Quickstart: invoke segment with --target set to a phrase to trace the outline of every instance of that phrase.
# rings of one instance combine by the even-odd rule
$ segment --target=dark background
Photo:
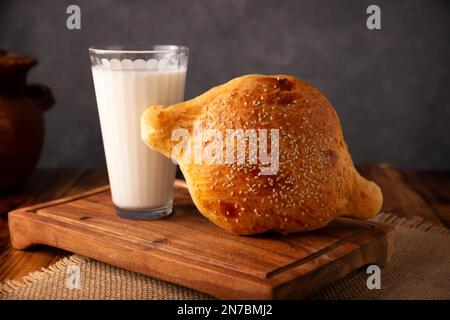
[[[450,0],[360,1],[237,0],[141,1],[48,1],[0,0],[0,47],[39,57],[41,63],[30,73],[30,81],[50,85],[58,103],[45,115],[47,131],[40,166],[56,166],[60,167],[104,165],[104,155],[87,50],[90,45],[101,43],[170,43],[187,45],[191,49],[186,98],[190,98],[232,78],[247,73],[292,74],[312,83],[325,93],[337,110],[342,122],[344,133],[355,162],[389,162],[403,168],[450,168]],[[382,30],[374,31],[366,29],[366,9],[371,3],[381,6]],[[66,27],[66,7],[72,3],[81,6],[81,30],[69,31]]]

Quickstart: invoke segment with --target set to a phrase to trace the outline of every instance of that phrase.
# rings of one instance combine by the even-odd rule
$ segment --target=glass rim
[[[100,54],[115,54],[113,53],[122,54],[150,54],[157,53],[155,54],[174,53],[179,53],[183,52],[188,53],[190,48],[181,45],[161,44],[156,44],[154,45],[94,45],[89,47],[89,52]],[[154,49],[160,47],[162,49]],[[148,49],[152,47],[153,49]]]

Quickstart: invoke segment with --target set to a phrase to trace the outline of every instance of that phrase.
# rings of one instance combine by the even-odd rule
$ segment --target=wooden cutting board
[[[255,236],[241,236],[228,233],[211,223],[197,211],[183,182],[178,181],[175,185],[174,214],[164,219],[149,221],[136,221],[122,219],[115,215],[108,185],[77,195],[9,212],[9,224],[12,246],[17,249],[25,249],[35,244],[43,244],[60,248],[132,271],[185,286],[225,299],[268,299],[301,298],[343,277],[352,271],[367,264],[385,265],[389,260],[392,252],[393,238],[393,228],[381,224],[340,219],[317,231],[286,236],[274,233]]]

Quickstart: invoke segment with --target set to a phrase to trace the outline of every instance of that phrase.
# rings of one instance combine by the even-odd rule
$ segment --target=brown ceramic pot
[[[44,131],[43,111],[49,109],[54,103],[53,96],[47,87],[40,85],[26,85],[26,77],[29,69],[37,64],[37,60],[31,57],[19,56],[12,53],[0,50],[0,191],[10,190],[18,187],[25,182],[37,164],[43,143]]]

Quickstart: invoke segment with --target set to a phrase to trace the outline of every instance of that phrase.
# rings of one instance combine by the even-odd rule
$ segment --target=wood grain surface
[[[36,170],[32,177],[22,189],[5,194],[0,194],[0,282],[9,279],[19,279],[29,273],[48,266],[61,258],[72,253],[46,246],[38,246],[26,251],[13,250],[11,246],[6,213],[11,210],[51,200],[85,191],[108,183],[106,169],[63,169],[49,168]],[[400,171],[389,165],[383,164],[375,165],[358,165],[357,167],[363,176],[375,181],[382,188],[385,199],[382,210],[405,218],[422,217],[428,222],[450,227],[450,171]]]
[[[326,227],[316,231],[285,236],[273,233],[255,236],[241,236],[229,233],[216,226],[200,215],[192,201],[184,182],[175,184],[174,203],[174,214],[166,218],[150,221],[124,220],[115,214],[109,187],[102,187],[80,194],[9,212],[9,227],[13,248],[26,249],[36,244],[43,244],[56,247],[143,274],[182,285],[225,299],[254,299],[301,298],[341,278],[362,266],[375,263],[383,266],[391,257],[393,240],[393,228],[384,225],[339,218]]]
[[[93,170],[83,169],[38,169],[33,175],[24,187],[18,190],[0,196],[0,281],[8,279],[19,279],[31,272],[48,266],[65,256],[72,254],[59,249],[43,246],[38,246],[26,251],[14,250],[11,246],[8,228],[7,215],[8,211],[27,206],[79,193],[108,183],[107,173],[105,169],[97,169]]]

